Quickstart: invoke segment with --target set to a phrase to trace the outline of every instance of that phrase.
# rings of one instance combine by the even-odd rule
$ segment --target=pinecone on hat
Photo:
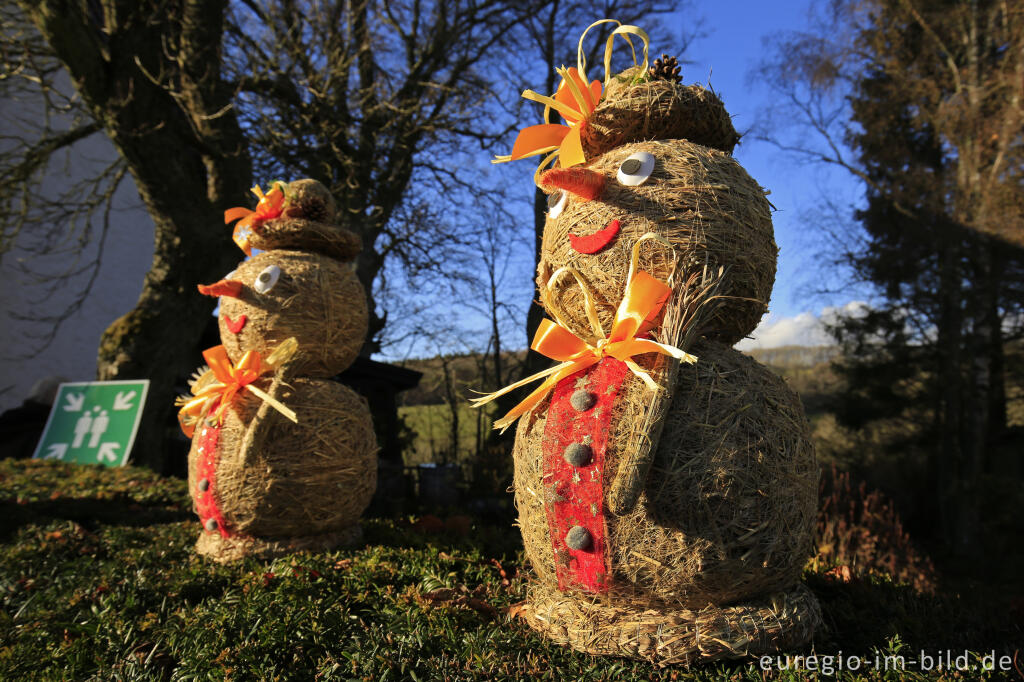
[[[681,68],[676,57],[671,57],[667,54],[662,54],[661,58],[655,60],[653,64],[649,69],[649,75],[652,80],[656,79],[660,79],[675,83],[680,83],[682,79],[681,72]]]

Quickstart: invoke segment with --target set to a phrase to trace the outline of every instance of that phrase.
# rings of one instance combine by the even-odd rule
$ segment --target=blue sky
[[[773,217],[777,241],[780,251],[776,283],[772,298],[769,324],[809,313],[816,317],[824,308],[845,306],[853,295],[812,295],[823,275],[817,264],[816,236],[810,215],[825,194],[842,206],[850,206],[860,198],[861,186],[844,172],[827,170],[819,165],[803,165],[785,156],[770,144],[746,137],[734,152],[735,157],[762,186],[771,191],[769,198],[778,210]],[[752,80],[749,76],[764,54],[763,40],[787,31],[800,31],[808,27],[810,3],[805,0],[754,2],[747,0],[721,0],[702,4],[699,11],[705,19],[708,35],[694,42],[687,56],[696,63],[684,68],[684,82],[709,82],[723,99],[737,129],[743,133],[753,127],[774,95],[767,86]]]

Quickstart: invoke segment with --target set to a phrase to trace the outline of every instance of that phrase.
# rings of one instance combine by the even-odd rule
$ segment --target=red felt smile
[[[612,242],[620,230],[620,221],[616,219],[610,222],[606,227],[593,234],[581,237],[570,233],[569,236],[570,244],[574,250],[582,254],[594,254],[602,250]]]
[[[229,316],[225,315],[224,318],[228,330],[234,334],[239,334],[244,327],[247,321],[247,316],[243,314],[238,317],[238,319],[233,321]]]

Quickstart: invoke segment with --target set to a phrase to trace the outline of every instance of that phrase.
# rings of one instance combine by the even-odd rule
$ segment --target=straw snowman
[[[367,403],[352,390],[328,379],[351,365],[365,338],[367,319],[364,291],[348,263],[361,250],[358,237],[333,223],[336,206],[326,189],[316,181],[302,180],[286,185],[278,183],[262,198],[256,210],[236,209],[226,212],[226,222],[238,220],[234,239],[247,254],[260,250],[221,281],[199,287],[203,294],[220,297],[219,323],[222,345],[204,352],[208,365],[193,381],[192,394],[180,400],[182,427],[193,438],[189,456],[189,487],[202,528],[196,551],[221,562],[252,555],[264,557],[301,549],[324,549],[356,540],[360,533],[358,519],[376,488],[376,443]]]
[[[587,81],[581,55],[577,69],[561,69],[562,85],[553,98],[523,93],[561,112],[565,124],[545,124],[522,130],[507,160],[547,153],[535,180],[550,196],[537,280],[547,314],[532,347],[559,362],[551,369],[477,401],[477,405],[534,380],[543,383],[496,425],[504,429],[519,420],[514,454],[516,503],[526,551],[536,575],[525,610],[528,623],[554,639],[585,651],[645,658],[664,664],[757,654],[805,642],[820,617],[814,597],[797,582],[811,547],[818,474],[808,426],[798,399],[778,376],[729,347],[753,330],[766,308],[775,274],[776,250],[766,194],[730,155],[738,137],[718,96],[701,86],[680,86],[666,57],[648,71],[645,33],[636,27],[618,26],[607,43],[606,69],[615,35],[644,41],[643,63],[604,83]]]

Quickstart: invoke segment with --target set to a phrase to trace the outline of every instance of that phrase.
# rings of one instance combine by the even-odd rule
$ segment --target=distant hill
[[[824,363],[828,363],[838,356],[840,349],[836,346],[798,346],[793,345],[774,348],[756,349],[744,352],[764,364],[776,369],[811,367]]]
[[[487,372],[488,380],[492,373],[493,358],[484,358],[479,354],[462,354],[443,358],[438,357],[407,360],[400,365],[424,373],[419,386],[400,395],[400,406],[440,404],[445,403],[444,364],[447,363],[455,391],[467,400],[477,395],[473,391],[493,390],[494,385],[484,385],[483,372]],[[780,348],[758,349],[745,352],[786,378],[794,389],[802,394],[806,402],[814,402],[815,395],[827,393],[836,381],[827,366],[838,353],[838,348],[833,346],[785,346]],[[503,371],[507,376],[510,369],[518,376],[526,354],[525,350],[506,352],[502,355]]]

